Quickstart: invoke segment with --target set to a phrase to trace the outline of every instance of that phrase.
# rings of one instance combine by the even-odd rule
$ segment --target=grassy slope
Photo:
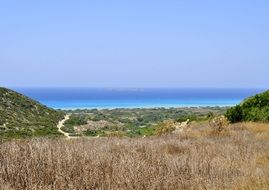
[[[61,135],[57,130],[56,126],[59,120],[63,119],[63,113],[54,110],[46,107],[39,103],[23,95],[8,89],[4,88],[0,88],[0,138],[17,138],[21,137],[42,136],[56,136]]]

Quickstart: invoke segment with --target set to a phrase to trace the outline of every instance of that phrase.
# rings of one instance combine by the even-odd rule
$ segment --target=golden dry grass
[[[268,132],[269,130],[269,124],[267,123],[262,123],[248,122],[250,123],[245,123],[245,125],[247,128],[248,129],[252,131],[252,132],[259,133]]]
[[[85,189],[188,189],[196,190],[203,189],[269,189],[269,141],[259,135],[268,135],[269,131],[263,124],[243,123],[231,125],[219,134],[214,133],[207,123],[196,123],[188,130],[179,135],[170,135],[158,137],[142,138],[102,138],[76,139],[68,140],[64,139],[52,140],[47,139],[21,140],[5,142],[0,145],[0,189],[4,190],[19,189],[35,190],[40,189],[44,190]]]

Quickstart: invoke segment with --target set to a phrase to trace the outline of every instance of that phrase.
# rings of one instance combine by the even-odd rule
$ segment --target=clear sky
[[[265,88],[269,87],[269,0],[165,0],[46,0],[8,0],[0,2],[0,86],[15,87],[37,86],[42,87],[159,87],[258,87]]]

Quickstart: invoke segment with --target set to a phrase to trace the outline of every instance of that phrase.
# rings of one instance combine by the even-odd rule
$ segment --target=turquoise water
[[[159,88],[151,89],[126,89],[86,88],[23,88],[14,90],[16,90],[50,107],[60,109],[95,109],[93,108],[101,109],[108,108],[106,109],[121,108],[152,108],[163,107],[167,108],[172,107],[186,107],[209,106],[231,106],[239,103],[246,98],[260,92],[265,91],[262,89],[163,89]]]
[[[153,99],[151,100],[84,100],[62,101],[58,101],[48,100],[40,101],[44,104],[50,107],[62,109],[91,109],[95,108],[99,109],[103,109],[108,108],[106,109],[121,108],[155,108],[164,107],[168,108],[173,107],[188,107],[211,106],[231,106],[239,103],[240,101],[239,99],[237,100],[191,100],[187,101],[173,100],[168,99],[168,100]]]

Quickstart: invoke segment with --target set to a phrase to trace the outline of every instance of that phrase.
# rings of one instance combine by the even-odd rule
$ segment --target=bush
[[[256,95],[247,99],[240,104],[227,110],[226,114],[225,115],[229,121],[233,123],[237,122],[246,121],[255,121],[268,122],[269,120],[269,91],[266,91],[266,92]]]
[[[65,120],[64,127],[63,126],[62,130],[69,133],[75,133],[74,126],[77,126],[87,124],[87,119],[85,115],[78,115],[72,114],[68,120],[66,122]]]
[[[229,122],[226,117],[222,116],[220,116],[213,118],[210,122],[210,126],[213,131],[215,134],[219,134],[226,129],[229,124]]]
[[[83,133],[87,136],[97,136],[98,135],[97,131],[91,130],[89,129]]]
[[[226,114],[225,115],[228,120],[232,123],[238,122],[242,121],[243,117],[242,113],[243,115],[242,108],[238,105],[236,106],[231,108],[227,110]]]
[[[159,136],[161,136],[161,135],[170,133],[175,130],[175,128],[174,121],[165,121],[161,123],[156,126],[155,134]]]

